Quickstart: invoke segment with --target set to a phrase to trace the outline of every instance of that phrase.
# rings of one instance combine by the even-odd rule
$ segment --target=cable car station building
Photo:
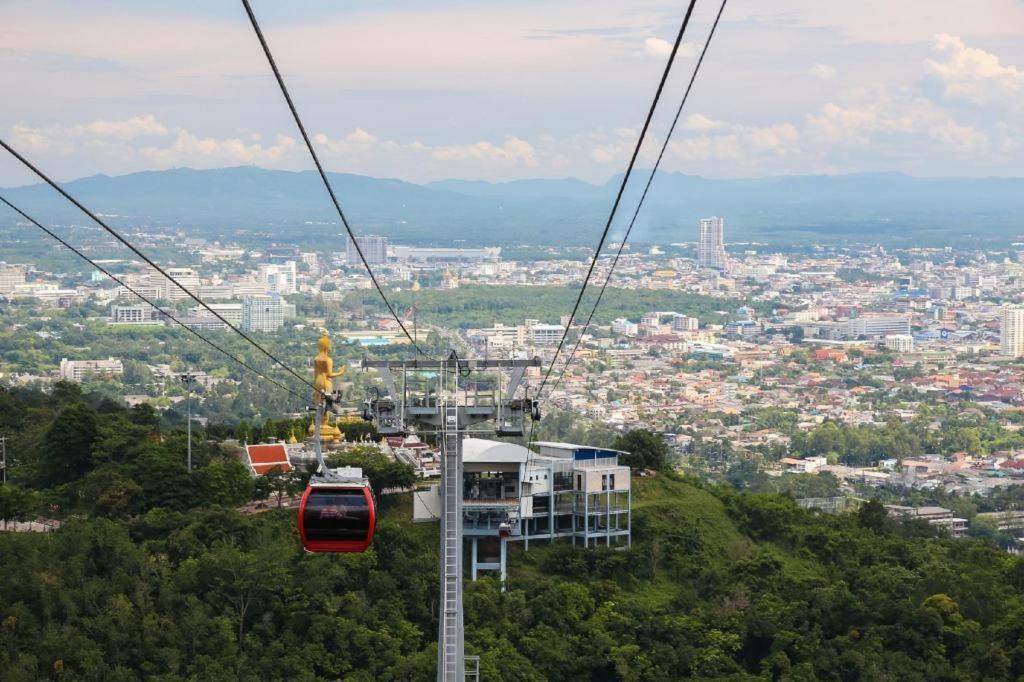
[[[540,455],[517,444],[467,437],[463,442],[463,530],[465,538],[471,542],[470,575],[475,580],[480,570],[499,571],[503,582],[506,577],[506,548],[509,541],[521,541],[527,551],[531,541],[567,538],[586,547],[605,546],[628,546],[631,542],[631,501],[630,468],[617,462],[620,451],[563,443],[539,442]],[[438,486],[414,496],[414,521],[430,522],[440,518],[441,503]],[[497,556],[481,556],[487,547],[494,548],[497,543]]]

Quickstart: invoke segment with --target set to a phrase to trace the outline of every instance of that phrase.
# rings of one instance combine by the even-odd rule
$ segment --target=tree
[[[3,522],[4,531],[8,529],[8,521],[22,521],[31,518],[36,508],[36,497],[34,493],[11,483],[0,485],[0,518]]]
[[[93,463],[92,449],[98,437],[97,415],[93,410],[79,401],[63,408],[48,429],[44,438],[44,456],[40,463],[44,485],[54,486],[74,481],[88,472]]]
[[[374,494],[379,496],[385,489],[401,489],[408,488],[414,485],[416,481],[415,469],[410,465],[398,462],[385,455],[380,448],[370,445],[357,445],[347,450],[332,455],[328,463],[331,467],[348,466],[360,467],[369,480]]]
[[[302,490],[304,483],[296,471],[285,471],[279,467],[274,467],[257,479],[255,486],[255,496],[259,499],[264,499],[272,495],[276,497],[277,505],[280,508],[286,495],[293,495]]]
[[[224,460],[220,459],[212,461],[206,466],[192,473],[203,505],[239,506],[246,503],[252,498],[254,486],[253,480],[245,466],[236,459]]]
[[[625,452],[619,458],[620,463],[635,469],[645,469],[662,470],[667,467],[670,451],[663,438],[659,435],[645,429],[636,429],[622,435],[615,439],[611,448]]]

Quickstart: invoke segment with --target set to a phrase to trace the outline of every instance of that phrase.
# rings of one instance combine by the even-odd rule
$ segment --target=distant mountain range
[[[637,243],[660,244],[693,241],[699,216],[724,215],[728,242],[754,241],[780,245],[804,245],[816,242],[879,242],[897,245],[1004,245],[1024,234],[1024,178],[919,178],[898,174],[864,174],[825,176],[785,176],[750,179],[713,179],[677,173],[659,173],[630,240]],[[398,241],[418,244],[591,245],[596,242],[622,176],[600,186],[575,179],[538,179],[496,183],[450,180],[421,184],[349,174],[330,174],[339,198],[356,233],[385,234]],[[66,183],[65,187],[94,211],[108,215],[120,226],[177,225],[208,235],[229,235],[242,231],[267,235],[283,242],[303,243],[342,231],[317,174],[237,167],[211,170],[178,169],[135,173],[116,177],[97,175]],[[79,221],[74,210],[45,186],[35,185],[2,190],[12,201],[48,220]],[[633,211],[648,170],[635,173],[616,222],[620,235]]]

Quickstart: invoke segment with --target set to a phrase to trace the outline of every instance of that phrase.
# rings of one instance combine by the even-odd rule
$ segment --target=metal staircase
[[[444,506],[442,515],[441,530],[442,595],[441,632],[438,654],[439,680],[462,682],[464,678],[464,641],[462,599],[462,435],[459,431],[459,411],[456,405],[446,404],[443,409],[442,438],[442,493]]]

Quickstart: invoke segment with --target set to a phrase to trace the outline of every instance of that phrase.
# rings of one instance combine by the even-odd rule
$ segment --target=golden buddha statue
[[[325,331],[318,341],[318,353],[314,359],[314,382],[313,403],[318,406],[322,403],[324,394],[330,394],[333,390],[332,380],[343,375],[346,371],[344,365],[336,373],[333,368],[333,361],[330,355],[332,349],[332,342]],[[340,440],[342,436],[340,429],[331,423],[331,413],[326,413],[320,428],[320,435],[321,441],[335,442]],[[309,435],[313,436],[315,432],[315,420],[310,425],[308,431]]]

